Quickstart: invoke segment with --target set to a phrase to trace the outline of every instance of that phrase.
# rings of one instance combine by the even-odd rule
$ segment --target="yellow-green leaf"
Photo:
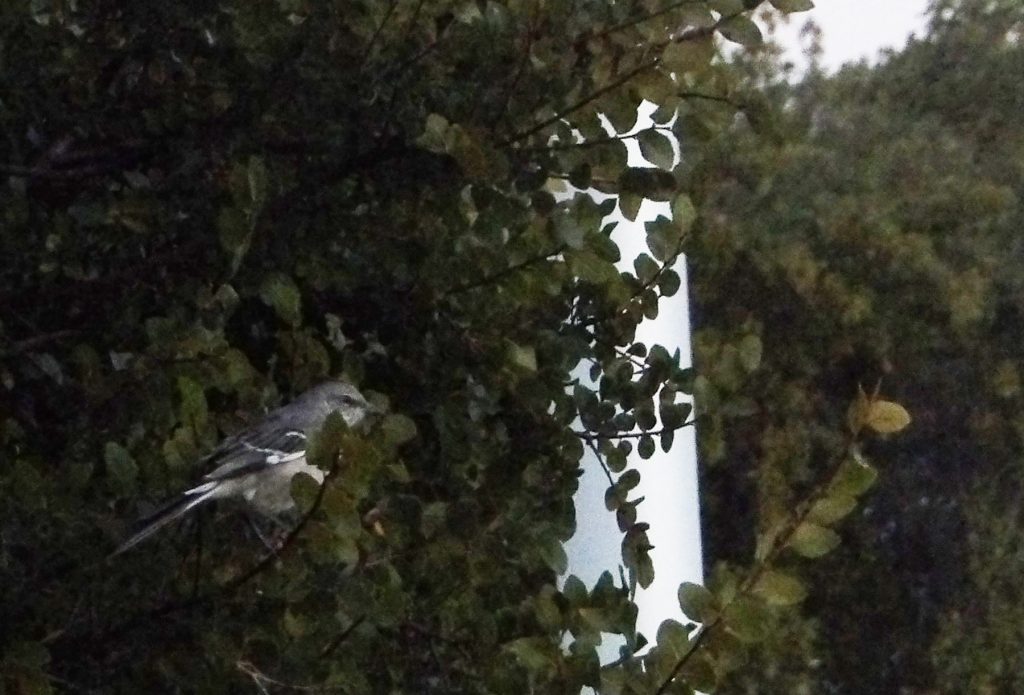
[[[794,577],[779,571],[768,571],[761,576],[754,588],[754,593],[761,597],[769,604],[782,606],[793,605],[802,601],[805,597],[807,592],[802,583]]]
[[[537,369],[536,352],[532,346],[522,346],[509,341],[509,358],[512,363],[528,371],[535,372]]]
[[[879,400],[872,400],[865,416],[865,424],[877,433],[884,434],[896,433],[907,427],[911,423],[911,418],[907,410],[899,404],[891,401]]]
[[[801,555],[808,558],[815,558],[823,556],[839,545],[841,539],[833,530],[811,523],[806,522],[799,525],[789,540],[788,546]]]
[[[808,514],[808,520],[818,524],[827,526],[837,522],[849,514],[856,506],[856,499],[851,495],[833,494],[815,502]]]

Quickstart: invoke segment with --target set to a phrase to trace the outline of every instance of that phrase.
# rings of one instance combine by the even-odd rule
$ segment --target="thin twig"
[[[572,430],[573,434],[589,443],[595,441],[630,439],[641,438],[645,436],[658,436],[665,433],[675,431],[696,424],[696,420],[689,420],[680,425],[676,428],[667,427],[656,430],[638,432],[620,433],[603,433],[591,431]]]
[[[321,658],[328,656],[341,644],[366,620],[366,616],[362,615],[354,620],[351,624],[336,637],[334,638],[321,650],[320,655]]]
[[[497,146],[507,147],[525,139],[564,119],[568,116],[610,92],[622,86],[640,74],[659,65],[662,59],[658,56],[641,63],[609,83],[577,101],[556,114],[525,130],[513,135]],[[710,36],[728,21],[740,15],[742,11],[721,16],[713,25],[688,29],[665,41],[656,43],[646,47],[657,50],[662,49],[670,43],[680,43],[699,39]]]
[[[385,27],[398,5],[398,0],[391,0],[383,18],[373,34],[360,61],[359,66],[355,72],[361,73],[366,64],[369,60],[373,50]]]
[[[521,262],[507,267],[495,273],[464,284],[453,287],[441,293],[441,297],[448,297],[492,284],[529,266],[561,254],[567,247],[562,245],[550,251],[528,258]]]
[[[557,142],[541,146],[522,148],[521,152],[542,152],[575,149],[583,149],[610,144],[623,143],[635,139],[643,133],[655,131],[663,131],[671,136],[671,129],[657,124],[650,127],[642,129],[633,133],[618,134],[576,142]]]
[[[585,35],[575,41],[578,44],[585,41],[589,41],[602,38],[609,35],[632,27],[636,25],[669,13],[685,5],[697,4],[703,0],[682,0],[679,2],[673,3],[658,11],[619,23],[594,34]]]
[[[635,291],[615,315],[601,317],[593,316],[574,325],[581,327],[588,327],[601,323],[612,318],[626,314],[633,302],[643,295],[643,293],[655,286],[664,273],[673,268],[678,259],[682,255],[685,238],[680,238],[673,252],[652,277]]]
[[[251,661],[241,659],[236,662],[236,668],[241,672],[249,676],[262,693],[269,693],[264,684],[269,684],[289,690],[304,692],[349,692],[345,686],[339,685],[326,686],[322,685],[300,685],[288,683],[274,678],[263,673]]]
[[[601,454],[592,440],[587,440],[586,443],[594,454],[596,459],[601,467],[610,485],[615,485],[615,481],[610,471],[604,462]]]
[[[659,63],[659,59],[655,58],[640,64],[606,85],[583,97],[558,113],[523,131],[513,135],[497,146],[500,148],[507,147],[528,138],[552,125],[561,121],[568,116],[610,92],[614,91],[642,73],[654,67]]]

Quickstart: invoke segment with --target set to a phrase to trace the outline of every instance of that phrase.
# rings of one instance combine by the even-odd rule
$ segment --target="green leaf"
[[[658,274],[661,270],[661,266],[646,253],[641,253],[634,261],[634,269],[638,280],[645,285],[652,281]]]
[[[813,9],[815,6],[812,0],[769,0],[773,7],[784,13],[804,12]]]
[[[220,243],[223,249],[231,253],[237,262],[248,250],[251,238],[252,228],[250,220],[244,211],[236,207],[230,206],[222,208],[218,215],[217,222]]]
[[[851,497],[858,497],[869,489],[877,479],[877,473],[874,468],[853,458],[845,460],[828,490],[828,496]]]
[[[640,472],[635,469],[631,469],[622,473],[616,483],[617,486],[624,490],[631,490],[638,486],[642,478]]]
[[[681,244],[683,236],[678,225],[663,217],[660,216],[654,220],[645,224],[647,232],[646,241],[648,247],[655,258],[663,263],[667,262],[681,250]]]
[[[586,163],[582,163],[572,169],[569,173],[569,183],[576,188],[584,190],[589,189],[592,179],[592,170],[590,164]]]
[[[663,452],[667,453],[670,451],[674,441],[675,434],[675,430],[665,429],[659,436],[659,443]]]
[[[320,493],[320,485],[315,478],[307,473],[304,472],[292,477],[291,484],[291,494],[297,508],[304,511],[312,508],[313,504]]]
[[[708,4],[711,9],[724,15],[734,14],[745,10],[744,0],[709,0]]]
[[[715,608],[715,598],[703,585],[685,582],[678,587],[678,598],[681,609],[686,617],[696,622],[702,623],[715,618],[716,613]]]
[[[386,416],[380,426],[381,431],[383,435],[383,442],[386,447],[392,448],[396,448],[416,437],[418,432],[415,422],[410,418],[404,415],[396,413],[393,413]]]
[[[650,435],[643,435],[638,442],[637,450],[640,457],[645,460],[651,458],[654,454],[656,450],[656,444],[654,438]]]
[[[689,631],[677,621],[670,619],[666,619],[660,623],[656,635],[656,642],[659,649],[667,650],[676,661],[689,651],[690,645]]]
[[[572,605],[578,606],[587,600],[588,594],[586,586],[580,578],[575,575],[569,575],[565,580],[562,591],[564,595]]]
[[[642,156],[650,163],[662,169],[672,170],[675,158],[675,154],[671,140],[661,131],[653,129],[646,129],[637,134],[637,138]]]
[[[195,380],[185,376],[179,376],[177,380],[178,391],[181,397],[180,421],[198,434],[205,426],[208,419],[208,407],[203,386]]]
[[[679,228],[680,237],[683,238],[688,234],[697,217],[697,212],[689,196],[684,193],[675,197],[672,204],[672,220]]]
[[[761,362],[763,349],[762,342],[759,336],[752,334],[748,334],[742,338],[738,346],[738,355],[742,366],[748,372],[753,372],[758,368]]]
[[[523,666],[532,671],[544,672],[554,665],[551,641],[541,637],[522,637],[506,644],[504,648],[518,659]]]
[[[727,604],[723,611],[726,630],[742,642],[751,644],[763,641],[769,633],[770,618],[765,604],[755,598],[742,596]]]
[[[782,572],[769,570],[765,572],[758,580],[754,588],[754,593],[762,598],[770,605],[788,606],[801,602],[806,596],[806,589],[798,579]]]
[[[620,278],[618,271],[613,263],[600,257],[588,248],[580,251],[566,251],[565,256],[571,272],[580,279],[600,285],[606,285]]]
[[[665,297],[672,297],[677,293],[681,285],[681,279],[679,274],[671,268],[667,268],[660,275],[657,282],[661,295]]]
[[[800,555],[809,558],[815,558],[823,556],[838,546],[841,541],[839,535],[830,529],[811,523],[805,522],[796,528],[787,545]]]
[[[548,538],[539,546],[541,556],[550,569],[560,576],[567,571],[568,563],[567,555],[563,544],[556,538]]]
[[[282,623],[285,632],[289,637],[294,638],[301,637],[309,632],[310,625],[306,618],[289,608],[284,611]]]
[[[449,122],[443,117],[436,113],[432,113],[427,116],[424,131],[416,141],[418,145],[429,151],[437,153],[443,153],[447,151],[448,145],[448,133],[450,126]]]
[[[743,15],[738,15],[730,19],[719,26],[720,33],[728,40],[739,44],[749,48],[758,46],[763,43],[763,36],[758,26],[750,19]]]
[[[663,49],[661,57],[661,64],[667,69],[678,74],[700,70],[708,66],[715,54],[715,48],[711,37],[682,41],[672,41]]]
[[[618,198],[618,203],[623,216],[631,222],[636,220],[643,201],[643,196],[637,193],[629,192],[622,192]]]
[[[693,690],[691,692],[711,693],[716,691],[718,684],[718,676],[714,664],[713,657],[704,652],[689,659],[680,673],[681,680]]]
[[[319,431],[313,434],[307,453],[308,462],[324,470],[330,470],[337,456],[341,450],[345,435],[348,431],[347,425],[339,412],[332,412],[327,418]]]
[[[662,404],[660,408],[660,418],[663,426],[668,428],[675,429],[681,427],[686,423],[686,419],[692,411],[692,404],[688,403],[673,403],[671,404]]]
[[[299,290],[291,278],[281,273],[272,273],[264,279],[260,289],[260,296],[264,303],[273,308],[279,317],[287,323],[294,327],[298,327],[301,323],[301,298]]]
[[[554,221],[555,230],[560,241],[570,248],[577,250],[584,248],[587,230],[579,221],[568,215],[558,215]]]
[[[623,492],[617,485],[614,484],[607,487],[605,494],[605,506],[608,511],[616,511],[625,501],[625,496]]]
[[[831,494],[814,503],[808,513],[808,520],[823,526],[827,526],[835,523],[848,515],[856,506],[856,500],[853,496],[838,494]]]
[[[637,581],[641,588],[647,589],[653,583],[655,576],[655,570],[652,558],[646,549],[638,553],[635,570]]]

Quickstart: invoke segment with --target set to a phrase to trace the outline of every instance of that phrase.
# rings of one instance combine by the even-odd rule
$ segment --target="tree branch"
[[[638,75],[659,65],[661,61],[659,56],[641,63],[606,85],[598,89],[559,112],[522,132],[514,134],[497,146],[507,147],[533,135],[556,123],[608,93],[622,86]],[[678,43],[699,39],[712,35],[726,22],[744,13],[740,11],[721,16],[714,24],[706,27],[696,27],[685,30],[678,35],[667,40],[646,46],[644,48],[662,49],[670,43]]]
[[[548,119],[546,119],[522,132],[515,134],[498,145],[499,148],[507,147],[525,139],[564,119],[568,116],[610,92],[622,86],[638,75],[656,66],[660,60],[656,58],[640,64],[613,81],[579,100]]]
[[[440,297],[448,297],[495,283],[506,277],[534,264],[551,258],[560,254],[567,248],[564,244],[553,250],[531,257],[492,274],[449,289],[441,293]]]
[[[576,44],[601,38],[619,32],[655,18],[669,13],[683,6],[697,4],[701,3],[704,0],[681,0],[658,11],[619,23],[596,33],[583,36],[576,40]]]
[[[762,560],[758,561],[753,570],[741,584],[735,598],[744,596],[750,592],[768,568],[772,566],[777,557],[788,545],[797,529],[806,519],[813,505],[831,486],[839,474],[845,462],[854,449],[856,441],[852,435],[847,435],[845,443],[828,473],[804,498],[796,507],[784,529],[773,541],[770,549]],[[723,621],[722,615],[728,606],[724,606],[722,612],[713,620],[701,626],[686,652],[681,656],[665,679],[653,695],[664,695],[674,679],[707,638]]]
[[[520,152],[539,152],[575,149],[582,149],[609,144],[622,143],[636,138],[641,134],[646,132],[661,131],[671,133],[671,129],[663,126],[655,125],[629,134],[618,134],[577,142],[558,142],[541,146],[522,148]]]
[[[360,61],[359,67],[356,72],[361,73],[366,64],[369,60],[372,52],[385,27],[395,10],[398,4],[398,0],[391,0],[383,18],[373,34]]]
[[[632,439],[641,438],[645,436],[657,436],[672,431],[695,425],[697,420],[693,419],[685,422],[677,428],[672,428],[666,427],[656,430],[647,431],[609,434],[585,430],[572,430],[573,434],[588,442],[604,440],[611,440]]]

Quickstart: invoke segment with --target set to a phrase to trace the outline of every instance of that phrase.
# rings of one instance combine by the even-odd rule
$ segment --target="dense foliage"
[[[850,66],[831,77],[813,71],[799,86],[784,83],[777,60],[746,61],[747,84],[758,84],[773,103],[773,139],[738,128],[719,141],[719,160],[705,183],[704,223],[687,246],[697,327],[698,395],[709,405],[707,426],[700,427],[708,558],[743,564],[755,547],[758,529],[770,528],[817,475],[833,432],[823,425],[842,417],[851,389],[881,382],[916,414],[909,434],[866,451],[884,460],[884,483],[841,532],[845,543],[826,559],[800,570],[811,590],[802,615],[784,614],[763,647],[727,681],[728,692],[950,692],[1019,692],[1024,685],[1019,655],[1021,612],[1015,589],[1021,568],[1021,385],[1021,199],[1024,188],[1024,42],[1024,12],[1018,2],[936,2],[928,33],[876,67]],[[743,332],[763,341],[765,360],[751,375],[727,367],[727,346]]]
[[[738,78],[722,54],[725,41],[754,46],[761,37],[748,15],[757,2],[450,2],[438,0],[178,3],[15,0],[0,7],[0,113],[3,186],[0,285],[0,496],[3,506],[0,546],[0,673],[9,691],[79,690],[213,692],[304,687],[352,692],[569,693],[588,683],[607,693],[686,692],[686,681],[709,688],[730,651],[703,638],[702,671],[682,626],[669,622],[644,660],[630,657],[645,641],[635,634],[633,592],[654,574],[627,453],[670,447],[690,408],[681,401],[693,378],[665,348],[636,343],[635,327],[681,285],[673,267],[688,229],[701,223],[701,199],[690,195],[705,140],[732,124],[738,112],[725,96]],[[265,556],[240,517],[225,510],[110,561],[106,557],[136,517],[201,474],[194,463],[218,438],[328,375],[344,374],[391,409],[369,432],[346,432],[335,423],[317,438],[315,461],[334,474],[319,490],[303,477],[293,487],[304,514],[276,552]],[[569,576],[561,543],[574,532],[573,492],[585,446],[599,451],[614,481],[607,497],[621,527],[624,572],[589,587]],[[617,205],[632,220],[644,198],[671,201],[674,218],[648,225],[646,252],[623,274],[604,219]],[[740,594],[747,608],[728,620],[736,631],[755,624],[758,601],[791,602],[799,589],[790,578],[760,569]],[[655,126],[636,136],[653,168],[629,169],[622,139],[644,98],[656,103]],[[601,669],[595,650],[603,632],[626,636],[625,659]],[[684,602],[712,623],[708,596],[688,586]],[[568,185],[617,195],[602,206],[586,195],[563,195]],[[571,378],[580,361],[592,365],[593,389]],[[671,135],[686,137],[685,166],[678,168]],[[772,0],[783,11],[807,8],[807,0]]]

